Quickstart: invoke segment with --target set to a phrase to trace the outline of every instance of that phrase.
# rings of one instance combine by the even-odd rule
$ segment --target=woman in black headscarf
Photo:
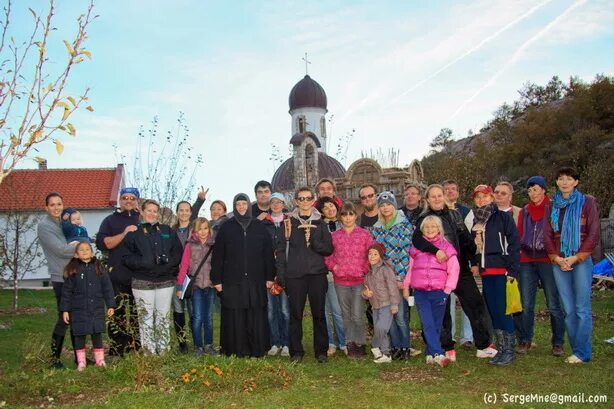
[[[211,282],[221,296],[221,318],[220,343],[223,354],[228,355],[259,357],[264,356],[270,347],[270,334],[267,313],[267,288],[273,284],[274,270],[274,262],[272,242],[270,235],[261,221],[251,217],[251,209],[249,197],[245,194],[241,193],[236,195],[233,201],[233,216],[221,226],[216,238],[216,242],[212,255]]]

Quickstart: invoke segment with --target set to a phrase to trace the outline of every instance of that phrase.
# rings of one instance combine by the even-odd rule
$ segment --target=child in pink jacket
[[[410,250],[410,266],[403,283],[405,299],[409,297],[409,287],[411,286],[422,324],[422,328],[426,342],[427,354],[426,360],[427,364],[436,363],[442,367],[448,366],[449,361],[445,356],[440,340],[440,336],[447,300],[450,294],[457,285],[460,268],[455,248],[443,236],[444,232],[441,220],[438,216],[431,215],[424,218],[419,228],[427,240],[440,249],[444,251],[448,258],[447,262],[439,263],[435,255],[417,250],[414,246]]]
[[[332,232],[332,238],[334,250],[332,254],[324,259],[328,268],[333,274],[335,288],[342,313],[349,358],[366,357],[366,326],[364,320],[364,301],[361,294],[363,289],[364,279],[369,269],[367,257],[369,247],[373,242],[373,238],[368,231],[356,225],[357,214],[353,204],[345,203],[340,211],[341,224],[343,228]]]

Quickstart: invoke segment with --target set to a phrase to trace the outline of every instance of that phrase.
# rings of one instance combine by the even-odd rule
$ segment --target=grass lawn
[[[27,407],[140,408],[247,407],[288,408],[445,408],[514,407],[541,408],[564,407],[587,408],[614,407],[614,376],[614,347],[603,342],[614,335],[614,291],[600,291],[593,294],[594,330],[594,360],[590,363],[572,366],[550,355],[549,338],[549,321],[540,314],[536,324],[536,338],[537,348],[508,367],[493,367],[475,357],[475,351],[458,349],[458,362],[445,369],[425,365],[423,355],[406,362],[378,366],[369,360],[355,361],[336,355],[326,364],[318,364],[312,356],[310,328],[306,328],[306,359],[299,365],[290,364],[287,358],[241,359],[216,357],[196,359],[191,355],[181,355],[175,351],[163,357],[146,357],[136,354],[121,360],[109,361],[106,369],[88,367],[84,373],[76,373],[68,350],[64,352],[63,361],[71,369],[58,371],[48,370],[46,361],[55,314],[55,302],[52,291],[22,290],[20,294],[20,306],[43,308],[45,312],[15,315],[6,313],[11,304],[11,292],[0,290],[0,407]],[[505,393],[518,395],[537,394],[583,395],[607,395],[609,403],[564,403],[503,403]],[[485,393],[498,395],[495,404],[484,403]],[[412,330],[420,327],[415,307],[412,311]],[[538,295],[537,311],[544,310],[543,294]],[[413,340],[413,346],[424,351],[422,340]]]

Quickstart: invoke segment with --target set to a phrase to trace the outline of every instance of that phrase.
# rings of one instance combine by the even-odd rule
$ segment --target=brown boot
[[[516,353],[522,354],[526,354],[529,350],[531,345],[530,343],[526,343],[522,342],[518,344],[515,349]]]

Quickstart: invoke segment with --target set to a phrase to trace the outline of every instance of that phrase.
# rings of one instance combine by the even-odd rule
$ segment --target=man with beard
[[[379,210],[377,204],[377,189],[375,185],[371,184],[363,184],[359,190],[359,197],[363,208],[363,212],[360,217],[358,222],[359,226],[369,230],[377,223],[379,215]]]

